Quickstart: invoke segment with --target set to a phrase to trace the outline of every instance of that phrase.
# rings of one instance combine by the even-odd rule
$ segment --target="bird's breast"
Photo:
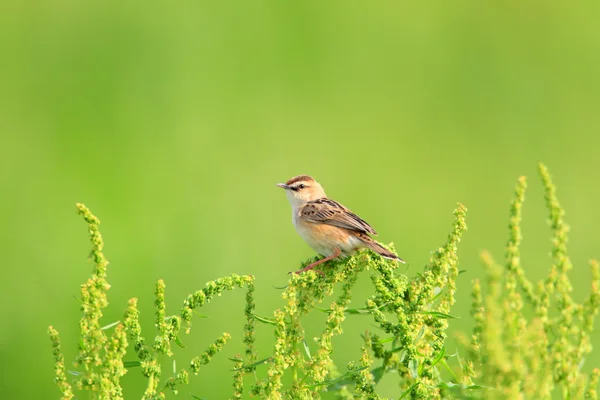
[[[304,220],[300,216],[296,214],[293,219],[294,225],[298,233],[307,243],[311,248],[321,255],[328,256],[334,253],[336,249],[340,249],[345,254],[350,254],[358,247],[359,243],[354,236],[345,229],[331,225],[322,223],[315,223]]]

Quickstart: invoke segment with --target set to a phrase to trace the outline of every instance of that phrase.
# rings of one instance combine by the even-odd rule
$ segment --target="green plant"
[[[268,317],[256,315],[253,297],[254,277],[233,275],[207,283],[204,288],[187,297],[179,315],[165,316],[165,282],[159,281],[156,287],[156,326],[159,333],[151,344],[142,336],[136,299],[131,299],[122,322],[101,326],[102,309],[107,305],[106,261],[102,253],[103,242],[98,229],[99,221],[84,205],[77,208],[88,224],[92,245],[91,257],[95,265],[93,276],[82,286],[81,337],[73,385],[67,378],[58,333],[52,326],[49,331],[54,351],[56,381],[64,399],[72,399],[75,390],[87,390],[97,399],[122,399],[120,380],[127,368],[139,367],[148,382],[143,399],[164,399],[168,390],[176,394],[180,385],[188,383],[190,371],[195,373],[226,345],[231,336],[226,332],[176,375],[163,381],[158,355],[172,356],[172,343],[181,344],[179,337],[183,322],[190,331],[193,312],[223,292],[246,287],[244,342],[246,354],[233,357],[233,399],[240,399],[245,395],[271,399],[318,399],[324,391],[333,392],[341,399],[359,398],[378,399],[377,385],[384,375],[393,373],[398,383],[398,398],[428,399],[453,398],[532,398],[549,399],[555,388],[559,388],[563,398],[597,398],[596,389],[600,373],[596,368],[589,376],[581,370],[582,360],[591,350],[589,338],[600,301],[600,266],[592,261],[592,292],[582,304],[575,303],[570,296],[571,287],[567,275],[571,265],[566,252],[567,229],[547,169],[540,164],[553,235],[553,265],[547,278],[535,286],[527,279],[519,261],[521,207],[524,199],[525,178],[519,179],[512,208],[506,267],[500,268],[487,253],[482,257],[488,269],[488,294],[484,297],[479,280],[473,282],[473,316],[476,324],[470,339],[462,334],[462,356],[447,350],[447,333],[459,273],[457,247],[465,230],[466,209],[460,204],[456,210],[453,228],[445,244],[434,252],[427,266],[413,278],[397,273],[397,264],[364,250],[347,259],[330,263],[322,274],[311,271],[291,277],[283,293],[285,304]],[[365,331],[360,358],[341,369],[331,358],[333,337],[341,334],[344,319],[360,314],[367,324],[376,324],[376,332]],[[273,326],[275,341],[272,352],[260,360],[254,344],[256,322]],[[370,270],[373,292],[362,307],[350,308],[353,287],[359,274]],[[324,312],[327,316],[321,335],[312,343],[306,337],[302,320],[309,312]],[[131,344],[137,360],[123,361]],[[325,308],[319,306],[335,292],[338,297]],[[528,318],[525,305],[530,306],[533,317]],[[290,375],[289,384],[282,377]],[[110,337],[106,330],[114,327]]]
[[[504,269],[498,265],[487,252],[481,255],[488,272],[487,283],[489,294],[483,299],[480,280],[473,281],[473,303],[472,314],[475,320],[475,326],[469,347],[469,355],[466,367],[472,377],[478,376],[481,382],[489,388],[481,398],[523,398],[550,399],[554,390],[558,391],[563,399],[597,399],[596,389],[600,373],[599,369],[593,369],[589,377],[582,369],[585,358],[591,351],[590,336],[600,303],[600,267],[597,261],[591,260],[591,292],[582,303],[576,303],[571,296],[572,287],[567,274],[573,268],[566,248],[568,227],[563,220],[564,212],[557,199],[555,187],[545,166],[540,163],[539,172],[545,191],[546,205],[549,211],[549,223],[552,234],[552,265],[548,276],[535,285],[528,280],[520,261],[521,228],[521,213],[526,187],[526,180],[524,176],[518,180],[510,213],[509,238],[506,248],[506,261]]]

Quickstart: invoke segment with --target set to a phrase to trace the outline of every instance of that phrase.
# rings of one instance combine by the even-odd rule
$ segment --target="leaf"
[[[124,361],[123,364],[124,367],[127,368],[137,367],[141,366],[141,362],[139,361]]]
[[[442,360],[446,353],[446,351],[445,347],[442,347],[442,348],[439,352],[436,357],[432,362],[431,367],[434,367],[438,362]]]
[[[320,384],[309,386],[309,388],[316,388],[322,385],[323,384],[329,384],[327,387],[327,391],[332,392],[338,391],[339,390],[343,387],[350,384],[354,383],[353,377],[349,377],[345,374],[340,377],[331,380],[325,381],[321,384]]]
[[[399,346],[394,348],[389,352],[394,353],[402,350],[406,347],[402,346]]]
[[[374,383],[376,384],[379,382],[384,375],[385,371],[385,366],[381,366],[376,368],[371,371],[372,377],[373,375]]]
[[[326,380],[322,382],[312,385],[307,386],[307,388],[312,389],[322,386],[327,385],[327,390],[332,391],[337,390],[343,386],[355,382],[352,378],[352,374],[359,372],[368,368],[367,366],[350,371],[348,371],[339,377],[330,380]]]
[[[437,385],[437,387],[448,390],[448,392],[454,395],[454,397],[466,400],[477,399],[481,399],[481,393],[476,394],[478,395],[471,394],[473,390],[486,389],[490,389],[483,386],[478,385],[474,385],[466,386],[461,384],[457,384],[453,382],[442,382]]]
[[[119,321],[114,322],[105,326],[100,329],[102,330],[106,330],[111,328],[119,324],[120,323],[120,319]]]
[[[415,379],[419,376],[418,371],[418,361],[415,359],[411,359],[408,363],[408,368],[412,378]]]
[[[386,343],[391,342],[396,338],[394,337],[387,337],[389,338],[385,338],[378,341],[379,344],[382,344]]]
[[[187,348],[186,347],[177,335],[174,339],[175,342],[179,347],[183,348]]]
[[[451,388],[457,387],[458,388],[471,390],[482,389],[487,389],[487,387],[480,385],[475,384],[467,386],[462,384],[458,384],[453,382],[442,382],[436,386],[440,387],[444,387]]]
[[[200,400],[205,400],[205,399],[195,395],[191,393],[189,394],[191,395],[193,399]]]
[[[446,360],[442,359],[441,361],[440,359],[441,364],[447,369],[454,379],[457,379],[457,377],[455,373],[450,367],[447,363]]]
[[[195,315],[201,318],[210,318],[207,315],[201,314],[195,310],[193,310],[194,315]]]
[[[244,360],[240,358],[227,358],[230,360],[234,362],[243,362]]]
[[[269,318],[257,315],[258,314],[252,313],[253,318],[260,322],[276,326],[277,324],[274,319]]]
[[[260,365],[266,363],[271,360],[272,357],[267,357],[252,364],[247,367],[252,367]]]
[[[274,289],[283,290],[287,288],[289,286],[287,285],[280,287],[273,286]]]
[[[424,324],[418,334],[413,343],[415,344],[421,339],[425,332],[425,326]]]
[[[345,309],[344,312],[349,314],[360,315],[371,314],[373,310],[371,309],[361,308],[357,308],[355,309]]]
[[[434,290],[434,296],[431,300],[430,303],[432,303],[436,300],[443,294],[444,290],[438,287],[435,287]]]
[[[420,314],[431,315],[437,317],[437,318],[448,319],[459,319],[459,317],[452,316],[452,315],[435,311],[423,311],[419,312],[416,313]]]
[[[67,370],[68,373],[72,375],[77,376],[83,375],[83,372],[70,370]]]
[[[240,368],[233,369],[233,371],[237,371],[241,369],[250,368],[266,363],[270,361],[272,357],[267,357],[267,358],[260,360],[252,364],[245,366],[243,366]]]
[[[312,359],[311,355],[310,350],[306,341],[306,340],[303,339],[303,343],[304,349],[307,355],[309,360],[313,360]]]
[[[403,347],[398,347],[394,352],[401,350],[402,350],[400,355],[399,356],[399,361],[402,362],[403,362],[407,354],[407,353],[406,349],[401,348]]]
[[[387,302],[375,308],[364,308],[346,309],[343,311],[349,314],[356,314],[365,315],[372,314],[372,312],[376,310],[380,310],[390,304],[390,302]]]
[[[411,386],[400,396],[399,400],[403,399],[404,398],[414,390],[419,383],[420,382],[416,382]]]

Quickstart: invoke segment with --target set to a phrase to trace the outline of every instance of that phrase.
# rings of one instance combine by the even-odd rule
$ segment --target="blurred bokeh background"
[[[460,246],[461,274],[452,330],[469,329],[470,281],[483,275],[478,252],[487,248],[501,260],[507,238],[508,209],[517,177],[530,177],[524,213],[523,265],[533,280],[542,278],[550,266],[550,239],[536,162],[545,161],[553,174],[569,225],[575,296],[579,301],[589,290],[588,258],[599,257],[600,131],[600,3],[592,1],[454,2],[397,3],[333,2],[90,2],[38,0],[0,4],[0,215],[1,299],[0,348],[1,394],[7,399],[57,398],[47,326],[52,324],[61,332],[67,361],[77,351],[79,286],[90,275],[87,232],[73,205],[84,201],[101,220],[111,285],[105,324],[120,319],[129,297],[140,297],[145,335],[154,338],[152,307],[154,284],[160,277],[166,281],[168,312],[176,313],[184,297],[210,280],[231,273],[256,275],[258,314],[269,314],[282,303],[279,289],[300,261],[314,254],[292,228],[288,202],[275,184],[303,172],[317,177],[332,198],[340,200],[378,229],[381,242],[394,241],[400,255],[409,262],[408,275],[421,271],[431,252],[445,241],[457,201],[467,205],[469,230]],[[242,349],[243,291],[224,294],[201,312],[210,318],[197,321],[176,359],[181,366],[226,330],[234,336],[232,342],[179,396],[224,399],[231,393],[231,357]],[[340,365],[358,357],[362,321],[350,317],[347,334],[335,339]],[[142,380],[137,369],[124,378],[126,398],[140,398]],[[273,337],[270,326],[258,326],[261,355],[268,356]],[[369,278],[360,277],[355,306],[368,294]],[[599,349],[586,361],[585,369],[600,365]],[[394,383],[383,381],[383,395],[396,395]],[[318,317],[309,324],[309,336],[319,333]]]

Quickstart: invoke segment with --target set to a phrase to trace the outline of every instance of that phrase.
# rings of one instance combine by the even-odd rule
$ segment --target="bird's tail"
[[[378,254],[385,258],[389,259],[396,260],[402,263],[406,262],[393,252],[389,250],[384,247],[379,243],[366,234],[362,234],[357,236],[364,244],[366,248],[368,248]]]

